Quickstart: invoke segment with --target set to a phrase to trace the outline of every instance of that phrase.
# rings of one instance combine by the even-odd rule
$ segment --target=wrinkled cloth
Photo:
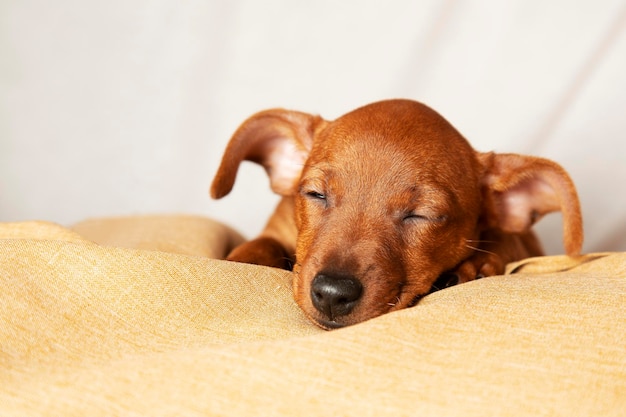
[[[89,220],[70,229],[46,222],[0,223],[0,416],[110,416],[114,415],[187,416],[312,416],[321,415],[372,416],[388,415],[451,416],[621,416],[626,408],[626,253],[591,254],[575,259],[564,257],[534,258],[509,266],[507,275],[491,277],[442,290],[423,298],[417,306],[328,333],[310,323],[296,305],[291,294],[291,275],[287,271],[218,260],[242,238],[234,230],[206,218],[186,216],[151,216]]]

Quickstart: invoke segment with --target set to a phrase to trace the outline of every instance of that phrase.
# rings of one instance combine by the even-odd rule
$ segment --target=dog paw
[[[433,285],[431,291],[432,292],[470,281],[490,276],[499,275],[504,272],[505,264],[499,256],[493,253],[484,252],[480,252],[463,261],[453,269],[442,274]]]
[[[505,268],[505,264],[501,257],[493,253],[481,252],[475,254],[460,264],[455,270],[456,273],[459,277],[459,283],[461,283],[490,276],[498,275],[503,273]]]
[[[292,269],[292,262],[286,251],[280,243],[274,239],[267,237],[261,237],[250,241],[246,242],[232,250],[226,259],[232,261],[260,265],[290,270]]]

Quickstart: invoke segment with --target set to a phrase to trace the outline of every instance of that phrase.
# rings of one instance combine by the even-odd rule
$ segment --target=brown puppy
[[[581,211],[575,187],[565,170],[553,161],[529,156],[477,152],[443,117],[425,105],[410,100],[391,100],[369,104],[330,122],[313,115],[280,109],[268,110],[254,115],[244,122],[231,139],[212,185],[211,196],[221,198],[232,190],[240,161],[247,160],[263,165],[268,173],[273,191],[284,196],[260,237],[238,247],[228,256],[229,260],[286,268],[293,262],[295,299],[308,317],[323,328],[335,328],[353,324],[416,304],[434,286],[444,286],[502,273],[508,262],[542,254],[541,248],[530,228],[544,214],[555,211],[563,212],[565,250],[570,255],[580,254],[583,238]]]

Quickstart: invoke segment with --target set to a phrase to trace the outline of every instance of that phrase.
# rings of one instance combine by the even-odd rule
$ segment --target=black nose
[[[362,294],[363,287],[359,280],[350,276],[336,276],[320,273],[313,280],[311,286],[311,297],[314,307],[332,321],[337,317],[349,314],[358,302]]]

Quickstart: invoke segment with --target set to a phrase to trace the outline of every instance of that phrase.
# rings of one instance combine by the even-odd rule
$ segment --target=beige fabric
[[[515,275],[488,278],[440,291],[423,299],[418,306],[345,329],[325,333],[307,322],[291,298],[289,272],[210,259],[200,255],[222,256],[230,243],[240,238],[231,230],[205,218],[171,217],[93,220],[76,226],[75,232],[47,223],[0,224],[0,416],[220,415],[239,416],[264,415],[313,416],[317,415],[392,416],[622,416],[626,407],[626,253],[600,254],[573,261],[563,257],[533,259],[511,267]]]
[[[153,215],[115,218],[86,220],[73,226],[71,229],[85,238],[103,245],[130,248],[154,250],[181,254],[205,256],[211,258],[222,258],[233,248],[243,242],[243,237],[232,229],[215,221],[197,216],[159,216]]]

